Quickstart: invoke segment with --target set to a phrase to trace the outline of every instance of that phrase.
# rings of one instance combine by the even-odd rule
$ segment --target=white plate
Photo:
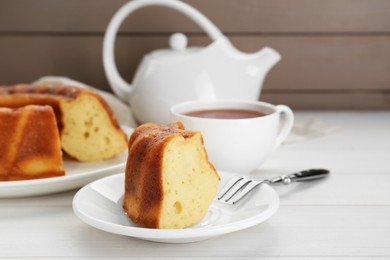
[[[81,187],[100,178],[110,175],[119,173],[124,171],[127,158],[127,150],[110,159],[101,162],[83,163],[67,158],[64,158],[64,167],[66,170],[66,175],[58,177],[31,180],[11,181],[0,181],[0,198],[4,198],[21,197],[43,195],[65,191]],[[128,136],[130,135],[134,129],[125,126],[121,126]]]
[[[73,200],[73,209],[76,215],[84,222],[98,229],[113,233],[156,242],[175,243],[184,243],[198,241],[248,228],[264,221],[273,215],[277,210],[279,206],[279,198],[277,193],[269,186],[265,184],[261,185],[259,189],[245,198],[236,205],[232,205],[214,200],[209,209],[207,214],[204,219],[194,226],[183,229],[153,229],[140,227],[132,222],[127,216],[122,208],[122,199],[124,191],[124,173],[103,178],[84,187],[78,191]],[[220,185],[220,189],[233,175],[232,173],[220,172],[222,179]]]

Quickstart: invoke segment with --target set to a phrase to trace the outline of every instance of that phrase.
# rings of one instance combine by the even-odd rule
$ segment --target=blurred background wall
[[[253,52],[270,45],[282,54],[282,61],[271,70],[264,83],[261,100],[289,105],[294,109],[390,109],[390,1],[385,0],[184,0],[207,16],[226,34],[237,48],[247,52]],[[128,0],[0,0],[0,85],[9,85],[22,82],[30,82],[44,75],[66,76],[106,90],[110,89],[104,74],[101,55],[104,32],[112,16]],[[143,55],[155,49],[168,47],[168,39],[172,32],[184,32],[189,38],[189,45],[207,45],[211,40],[193,23],[179,13],[166,8],[150,7],[136,12],[125,21],[118,36],[116,46],[116,58],[119,69],[126,80],[131,81],[135,70]]]

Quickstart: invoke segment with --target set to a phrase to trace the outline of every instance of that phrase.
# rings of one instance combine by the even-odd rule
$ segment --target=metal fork
[[[243,177],[233,177],[224,187],[219,193],[218,200],[222,200],[226,202],[234,204],[241,200],[248,194],[256,187],[263,183],[271,185],[276,185],[283,184],[287,185],[293,182],[299,182],[318,179],[326,177],[329,173],[329,170],[323,169],[310,169],[287,175],[283,175],[275,178],[271,180],[256,180],[250,179]]]

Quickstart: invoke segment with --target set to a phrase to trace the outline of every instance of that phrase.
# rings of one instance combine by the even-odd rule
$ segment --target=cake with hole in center
[[[125,192],[123,202],[123,207],[129,218],[135,223],[149,228],[176,229],[191,226],[197,223],[205,216],[212,201],[216,195],[220,178],[214,167],[208,160],[201,132],[185,130],[181,122],[175,122],[167,126],[151,123],[143,124],[136,129],[130,138],[125,176]]]
[[[86,162],[99,161],[108,159],[121,152],[126,150],[128,138],[121,129],[116,119],[108,105],[98,93],[90,88],[83,88],[72,86],[63,86],[48,84],[35,85],[27,84],[19,84],[12,86],[0,86],[0,107],[5,107],[16,108],[28,105],[50,105],[54,110],[56,117],[61,140],[62,149],[69,155],[77,160]]]

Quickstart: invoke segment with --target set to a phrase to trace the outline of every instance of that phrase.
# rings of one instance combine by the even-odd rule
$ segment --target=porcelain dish
[[[261,185],[259,189],[235,205],[228,204],[215,199],[211,205],[205,218],[194,226],[183,229],[156,229],[144,228],[133,223],[127,216],[122,208],[122,199],[124,191],[124,173],[100,179],[82,188],[75,196],[73,202],[73,210],[78,217],[87,224],[104,231],[112,233],[156,242],[173,243],[185,243],[199,241],[248,228],[261,223],[271,217],[277,210],[279,206],[279,198],[277,193],[269,186],[265,184]],[[220,185],[220,189],[235,174],[224,172],[220,172],[222,179]]]

